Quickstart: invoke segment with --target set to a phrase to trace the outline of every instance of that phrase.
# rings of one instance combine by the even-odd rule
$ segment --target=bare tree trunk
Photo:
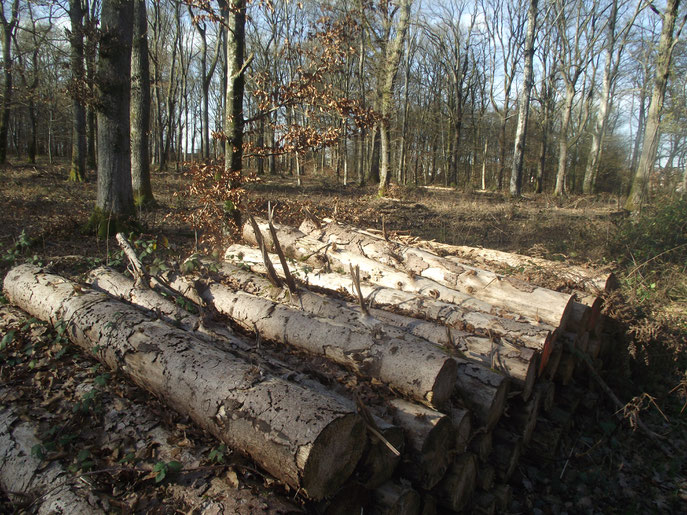
[[[568,136],[568,128],[569,128],[573,102],[575,93],[574,86],[568,84],[566,87],[566,96],[561,117],[561,129],[559,145],[559,158],[554,195],[563,195],[566,191],[568,149],[569,145]]]
[[[528,12],[527,30],[524,53],[525,57],[523,87],[519,104],[518,122],[517,126],[510,183],[510,195],[518,197],[521,195],[523,166],[529,109],[530,97],[533,84],[533,67],[534,45],[536,26],[537,4],[539,0],[530,0],[530,4]]]
[[[150,106],[150,80],[148,54],[147,27],[147,17],[145,0],[134,0],[134,21],[131,66],[131,165],[132,185],[135,204],[140,206],[154,203],[150,173],[149,148]]]
[[[225,100],[225,117],[224,121],[225,145],[225,159],[224,168],[225,172],[242,172],[243,144],[243,102],[245,78],[244,54],[245,44],[246,0],[230,0],[228,10],[228,26],[226,46],[227,64]]]
[[[71,24],[71,32],[69,36],[70,44],[70,59],[72,78],[72,105],[73,109],[72,130],[71,165],[69,175],[69,180],[79,182],[84,181],[86,177],[86,113],[84,103],[85,84],[84,55],[84,43],[83,24],[84,12],[81,0],[69,0],[69,12]]]
[[[639,164],[634,178],[629,196],[625,204],[625,210],[636,211],[640,209],[646,197],[650,175],[653,169],[659,142],[660,121],[670,70],[672,55],[677,39],[673,36],[680,0],[668,0],[663,16],[663,23],[656,61],[656,72],[652,94]],[[681,29],[682,25],[678,31],[678,36]]]
[[[398,71],[408,28],[410,21],[410,11],[412,0],[402,0],[399,5],[400,9],[400,14],[396,30],[396,36],[392,43],[388,46],[384,60],[382,80],[381,111],[382,119],[379,125],[381,148],[379,195],[383,197],[390,182],[389,166],[390,154],[390,137],[389,128],[393,105],[393,96],[396,76]]]
[[[12,68],[11,47],[12,37],[16,30],[18,24],[19,8],[19,0],[13,0],[11,10],[11,18],[7,20],[5,9],[5,2],[0,2],[0,23],[2,27],[2,41],[3,71],[4,79],[2,103],[0,110],[0,164],[4,164],[6,160],[8,142],[9,124],[9,118],[12,99]]]
[[[111,229],[111,222],[116,226],[134,214],[134,209],[131,176],[130,145],[130,94],[131,48],[133,21],[133,0],[104,0],[102,8],[101,33],[96,81],[98,125],[98,182],[96,206],[89,225],[98,231],[99,236],[113,235],[116,231]]]

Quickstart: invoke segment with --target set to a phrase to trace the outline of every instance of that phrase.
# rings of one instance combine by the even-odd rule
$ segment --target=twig
[[[321,228],[321,221],[306,207],[304,207],[303,210],[305,214],[306,218],[308,218],[318,229]]]
[[[262,253],[263,261],[266,267],[268,279],[273,286],[277,288],[282,288],[282,283],[279,277],[278,277],[268,254],[265,242],[258,225],[253,216],[249,214],[249,220],[253,229],[256,239]]]
[[[587,366],[592,376],[606,394],[619,409],[619,411],[624,411],[626,405],[621,401],[598,373],[594,367],[589,356],[581,352],[582,360]],[[638,417],[636,420],[637,425],[657,446],[666,456],[671,458],[675,455],[675,451],[669,449],[662,441],[664,438],[647,427]]]
[[[356,404],[358,412],[366,426],[367,429],[376,437],[395,455],[400,457],[401,453],[382,435],[380,430],[375,422],[373,417],[366,406],[364,404],[359,394],[356,391]]]
[[[144,288],[150,288],[149,282],[150,277],[145,267],[138,257],[134,249],[122,232],[116,234],[116,239],[123,251],[133,269],[132,272],[135,281],[135,285]]]
[[[297,290],[297,286],[288,266],[288,264],[278,239],[277,233],[273,224],[273,216],[274,210],[268,201],[268,227],[273,241],[274,249],[278,256],[282,267],[287,287],[291,293],[295,293]]]
[[[381,218],[382,228],[382,235],[385,241],[389,241],[389,238],[387,232],[385,222],[385,218],[383,214]]]
[[[358,297],[359,302],[361,309],[366,316],[369,316],[370,314],[365,303],[364,298],[362,294],[360,282],[360,273],[359,266],[356,265],[355,270],[352,264],[349,263],[350,272],[353,280],[354,286],[356,290]]]

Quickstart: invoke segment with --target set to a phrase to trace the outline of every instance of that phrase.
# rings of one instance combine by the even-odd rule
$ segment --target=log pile
[[[512,482],[521,458],[552,456],[582,396],[575,382],[606,346],[601,344],[601,288],[611,288],[613,280],[557,264],[555,270],[582,293],[562,293],[501,274],[495,258],[432,242],[401,243],[378,234],[342,224],[308,219],[298,229],[255,219],[242,228],[246,245],[230,245],[221,264],[196,259],[194,271],[151,278],[142,271],[136,282],[106,268],[91,271],[88,288],[30,265],[17,266],[4,279],[4,294],[14,304],[43,320],[66,323],[70,339],[168,404],[236,450],[252,458],[261,468],[317,506],[334,514],[368,505],[374,513],[431,513],[437,510],[492,512],[507,510]],[[160,294],[178,294],[201,312],[196,316]]]

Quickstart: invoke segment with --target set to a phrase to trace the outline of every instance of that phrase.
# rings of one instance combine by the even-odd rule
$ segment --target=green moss
[[[85,181],[85,177],[80,173],[76,167],[72,166],[69,172],[68,181],[71,182],[83,182]]]
[[[95,233],[100,238],[106,239],[110,237],[114,237],[118,232],[142,232],[142,228],[138,222],[131,216],[117,216],[107,213],[96,207],[84,227],[84,232],[89,233]]]

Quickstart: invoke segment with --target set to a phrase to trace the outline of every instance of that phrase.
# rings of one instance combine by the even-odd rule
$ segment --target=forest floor
[[[655,257],[663,249],[638,260],[627,236],[628,221],[616,198],[528,196],[516,202],[490,192],[461,193],[441,188],[392,188],[388,198],[378,198],[375,189],[337,186],[334,177],[305,176],[301,187],[291,178],[270,178],[248,186],[247,204],[255,214],[265,213],[268,201],[275,205],[277,222],[300,223],[304,206],[317,216],[329,216],[366,228],[380,228],[383,219],[387,230],[453,244],[479,246],[614,270],[621,280],[620,296],[612,303],[615,320],[616,357],[604,365],[603,376],[619,398],[637,408],[620,412],[595,385],[581,384],[589,393],[555,459],[545,463],[527,460],[526,450],[516,473],[512,513],[683,513],[687,504],[687,420],[682,412],[687,400],[687,248],[668,249],[669,263]],[[93,386],[101,411],[125,395],[146,404],[178,441],[208,454],[208,461],[197,466],[207,480],[213,474],[229,475],[246,484],[269,481],[239,458],[218,466],[213,440],[115,375],[104,380],[94,360],[73,350],[61,352],[60,335],[0,304],[0,405],[12,404],[32,413],[38,407],[53,414],[42,425],[59,425],[73,436],[50,455],[76,474],[86,474],[108,498],[114,510],[174,512],[181,509],[173,494],[174,480],[155,481],[159,473],[151,446],[140,442],[136,468],[122,460],[122,449],[96,448],[97,433],[103,431],[98,410],[83,406],[83,383]],[[0,168],[0,278],[15,264],[28,261],[45,265],[74,276],[101,264],[122,265],[122,257],[113,239],[103,240],[82,232],[95,201],[95,181],[69,184],[64,166],[14,166]],[[152,179],[158,206],[138,212],[144,232],[135,239],[147,259],[178,263],[198,249],[198,235],[183,219],[197,207],[197,201],[186,193],[189,181],[182,173],[156,173]],[[675,449],[669,457],[654,442],[636,428],[631,414],[640,411],[641,419]],[[30,500],[4,497],[0,512],[30,510]]]

